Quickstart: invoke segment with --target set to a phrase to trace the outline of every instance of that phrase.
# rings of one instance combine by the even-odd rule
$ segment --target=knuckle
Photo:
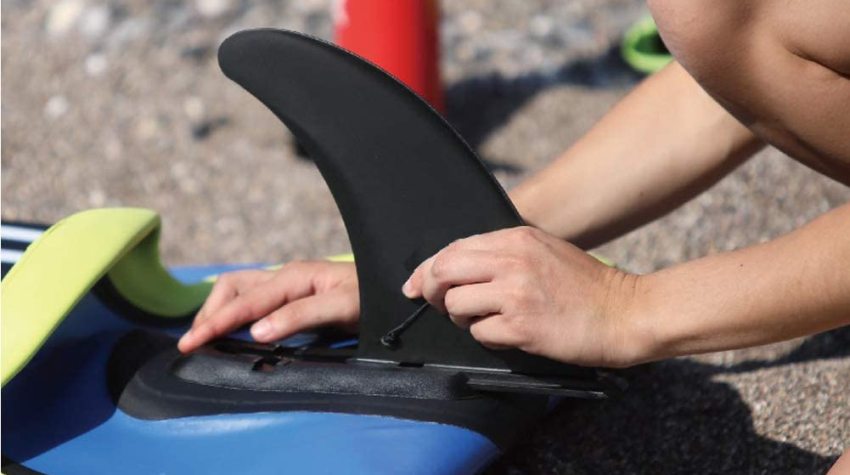
[[[447,278],[451,263],[450,254],[442,252],[436,256],[430,268],[430,273],[433,278],[439,282]]]
[[[233,286],[234,282],[235,276],[233,272],[228,272],[222,274],[218,276],[214,285],[214,288],[218,289],[223,288],[227,288]]]
[[[227,321],[241,321],[249,318],[252,314],[253,309],[250,303],[245,301],[245,299],[240,299],[233,302],[230,313],[228,315]],[[226,320],[221,318],[218,320]]]
[[[444,296],[444,304],[449,313],[455,313],[451,311],[456,310],[456,294],[455,289],[449,289]]]
[[[509,290],[506,295],[505,304],[510,312],[514,315],[524,313],[531,306],[532,299],[528,291],[523,287],[525,286],[518,285]]]
[[[474,325],[470,326],[469,330],[471,335],[472,335],[475,340],[481,342],[484,337],[485,339],[485,335],[486,332],[481,331],[481,325],[475,324],[477,325]]]
[[[285,270],[288,271],[292,271],[299,272],[304,270],[307,265],[307,262],[303,260],[295,260],[288,262],[281,267],[281,271]]]
[[[488,347],[492,346],[496,346],[500,343],[494,337],[493,333],[488,331],[481,325],[472,325],[469,329],[474,339],[483,345]]]
[[[515,241],[522,244],[527,243],[533,242],[537,239],[534,228],[527,226],[521,226],[512,229],[511,236]]]
[[[530,339],[531,333],[527,319],[521,315],[517,315],[508,319],[506,322],[507,331],[513,341],[517,344],[526,344]]]
[[[540,283],[537,280],[531,272],[520,272],[515,277],[516,284],[515,289],[519,296],[522,296],[523,301],[527,301],[532,298],[534,291]],[[531,266],[529,263],[524,265],[530,270]]]
[[[452,288],[447,291],[444,297],[444,304],[449,314],[459,313],[461,309],[459,303],[460,296],[456,288]]]
[[[220,319],[211,319],[202,326],[207,335],[212,336],[210,337],[220,335],[227,332],[229,328],[227,321]]]
[[[520,228],[518,240],[517,250],[521,252],[524,256],[530,257],[535,255],[540,250],[541,246],[545,246],[547,242],[545,235],[539,229],[528,227]]]
[[[525,265],[525,261],[519,257],[514,255],[504,255],[500,260],[500,265],[507,270],[515,272],[519,271],[523,269]]]
[[[446,245],[442,252],[450,252],[459,250],[464,244],[465,239],[457,239]]]
[[[461,328],[468,328],[469,326],[469,322],[465,319],[457,316],[450,313],[449,316],[450,320],[457,326]]]

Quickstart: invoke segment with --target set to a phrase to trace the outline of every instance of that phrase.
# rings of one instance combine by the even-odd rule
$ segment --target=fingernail
[[[413,292],[412,285],[410,279],[408,279],[404,284],[402,288],[402,291],[405,296],[409,298],[412,297]]]
[[[253,338],[257,340],[264,339],[268,337],[272,330],[271,325],[268,321],[264,320],[260,320],[251,327],[251,333]]]

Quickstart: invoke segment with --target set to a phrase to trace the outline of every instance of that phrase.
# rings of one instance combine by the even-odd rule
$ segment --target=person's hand
[[[423,297],[437,309],[446,313],[458,326],[469,329],[473,337],[484,346],[497,349],[514,348],[569,363],[615,367],[632,365],[642,359],[642,337],[625,315],[635,292],[638,277],[606,266],[571,244],[531,227],[518,227],[470,237],[456,241],[419,265],[404,286],[403,291],[408,298]]]
[[[329,324],[333,324],[355,330],[359,316],[359,298],[357,277],[354,265],[350,263],[335,263],[324,261],[291,262],[276,271],[250,270],[222,274],[195,319],[191,328],[179,341],[178,347],[181,352],[190,352],[216,337],[223,336],[245,324],[256,321],[251,328],[252,337],[259,342],[268,342],[287,337],[301,331]]]

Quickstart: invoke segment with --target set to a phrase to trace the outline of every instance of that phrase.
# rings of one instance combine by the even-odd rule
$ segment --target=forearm
[[[665,214],[713,184],[757,150],[761,144],[750,132],[707,95],[679,65],[674,64],[645,81],[617,105],[581,139],[554,162],[512,190],[510,194],[519,211],[530,224],[585,248],[594,247]]]
[[[764,344],[816,333],[850,324],[850,203],[824,215],[800,229],[772,241],[745,249],[706,257],[636,278],[634,303],[624,315],[624,323],[630,330],[625,332],[641,343],[635,362]]]

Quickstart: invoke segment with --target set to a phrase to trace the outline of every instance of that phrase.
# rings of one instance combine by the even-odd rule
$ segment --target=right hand
[[[226,273],[220,276],[189,330],[179,341],[178,348],[183,353],[193,351],[212,339],[223,336],[248,323],[255,322],[251,327],[252,337],[259,342],[270,342],[316,327],[332,324],[355,331],[359,317],[359,294],[357,277],[354,264],[322,261],[305,261],[286,264],[278,270],[249,270]]]

